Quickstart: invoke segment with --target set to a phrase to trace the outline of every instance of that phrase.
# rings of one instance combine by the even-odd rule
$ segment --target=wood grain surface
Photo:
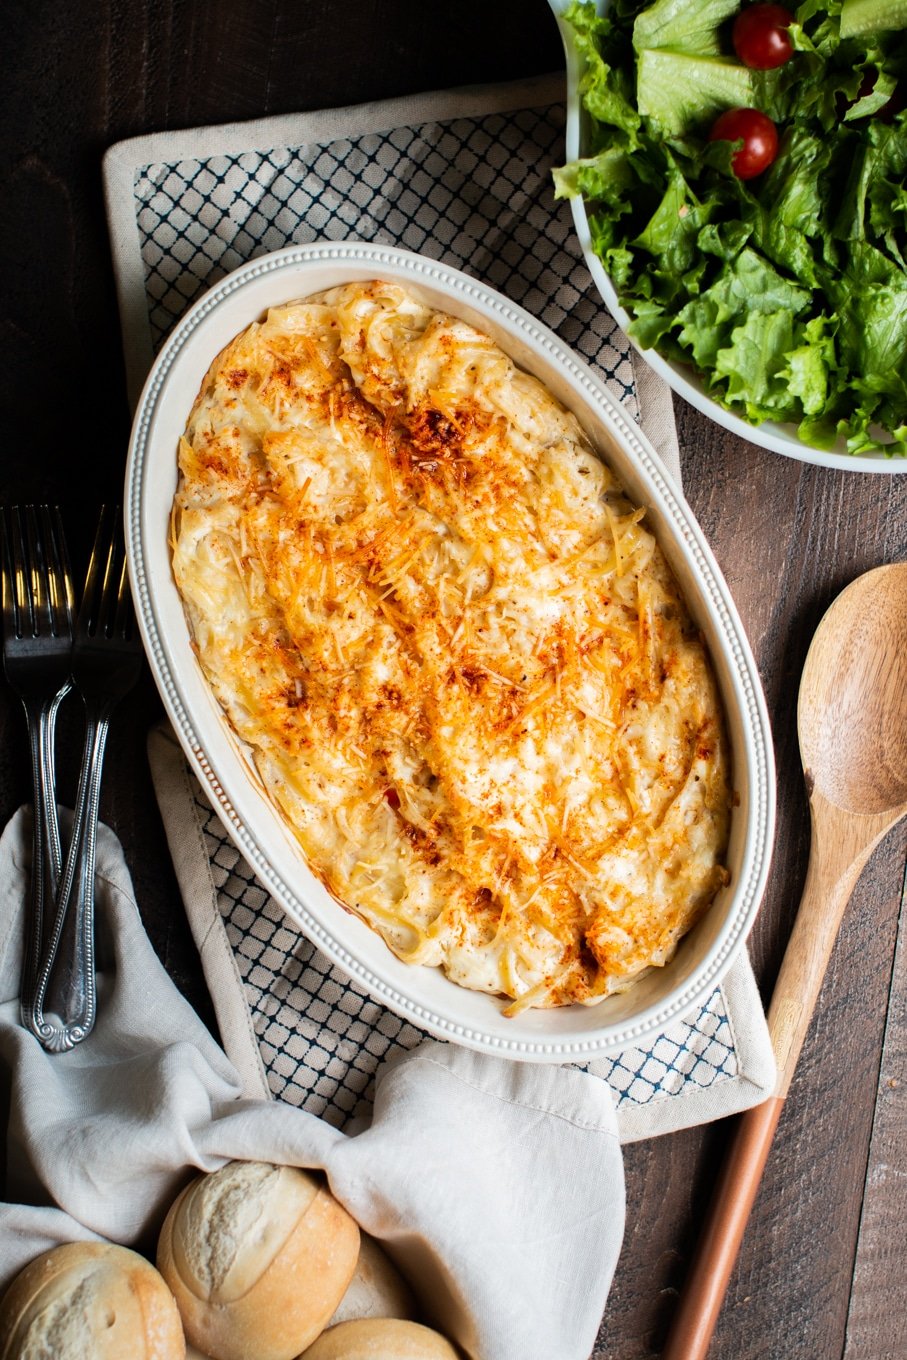
[[[399,0],[87,0],[12,0],[3,7],[4,40],[0,86],[0,323],[0,397],[4,435],[0,492],[6,501],[51,500],[63,505],[78,566],[84,564],[98,502],[120,497],[129,421],[101,186],[101,156],[110,143],[138,133],[354,103],[424,90],[539,74],[563,66],[556,28],[544,0],[465,0],[453,7]],[[714,1360],[892,1360],[907,1355],[903,1319],[907,1266],[907,952],[898,943],[907,843],[903,824],[877,850],[854,890],[710,1352]],[[686,493],[723,569],[753,645],[772,718],[778,770],[778,831],[770,882],[751,944],[764,995],[771,990],[802,888],[808,849],[808,819],[797,748],[795,695],[812,631],[836,593],[858,574],[885,561],[907,559],[907,478],[827,471],[765,452],[724,432],[679,400],[675,400]],[[626,1149],[628,1220],[625,1243],[595,1354],[601,1360],[646,1360],[659,1352],[729,1131],[720,1124],[634,1145]],[[107,758],[101,813],[123,842],[149,935],[174,980],[213,1026],[213,1017],[177,893],[148,775],[144,738],[161,707],[148,677],[117,712]],[[17,708],[4,688],[0,692],[0,817],[4,822],[28,794],[25,732]],[[60,724],[60,797],[73,800],[80,726],[77,708],[66,705]]]

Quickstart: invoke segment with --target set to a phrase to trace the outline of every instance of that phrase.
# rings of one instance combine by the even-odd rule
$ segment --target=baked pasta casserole
[[[249,746],[266,791],[294,830],[309,866],[338,900],[372,926],[403,961],[440,966],[455,983],[509,997],[508,1010],[596,1002],[665,962],[722,885],[730,809],[729,760],[721,707],[704,644],[652,532],[570,414],[490,339],[463,321],[431,309],[400,285],[373,281],[350,284],[274,309],[231,342],[212,363],[181,440],[172,525],[172,564],[201,666],[237,735]]]

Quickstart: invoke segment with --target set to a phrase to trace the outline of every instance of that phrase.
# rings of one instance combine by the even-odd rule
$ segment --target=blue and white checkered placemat
[[[446,92],[368,106],[134,139],[111,149],[105,160],[105,184],[131,394],[136,397],[155,353],[190,304],[225,274],[254,257],[289,244],[321,239],[355,239],[396,244],[455,265],[489,283],[544,321],[598,370],[629,414],[638,419],[676,478],[680,475],[670,393],[637,358],[596,293],[577,246],[567,205],[554,203],[550,171],[563,155],[563,79],[551,77],[493,89]],[[414,1047],[423,1034],[375,1003],[302,938],[254,878],[196,785],[190,800],[210,867],[208,882],[232,961],[212,992],[217,1007],[227,985],[239,986],[269,1092],[340,1125],[362,1112],[376,1065],[396,1049]],[[764,1099],[774,1071],[763,1013],[749,963],[744,956],[698,1014],[666,1031],[650,1046],[592,1066],[615,1090],[624,1139],[637,1138],[726,1114]],[[175,805],[169,790],[161,803],[166,823]]]

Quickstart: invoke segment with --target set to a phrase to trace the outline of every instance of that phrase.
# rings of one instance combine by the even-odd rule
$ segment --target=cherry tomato
[[[782,6],[773,4],[753,4],[743,9],[734,22],[732,33],[733,46],[740,61],[750,69],[767,70],[781,66],[792,56],[793,49],[787,30],[794,16]]]
[[[752,108],[738,108],[725,111],[715,121],[709,135],[709,141],[723,140],[733,142],[741,140],[743,144],[735,153],[732,159],[732,168],[739,179],[748,180],[762,173],[776,158],[778,147],[778,137],[775,123],[760,111]]]

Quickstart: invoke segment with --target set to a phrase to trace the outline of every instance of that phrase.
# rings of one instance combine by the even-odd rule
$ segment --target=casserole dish
[[[477,1049],[532,1061],[581,1060],[634,1043],[703,1002],[733,959],[753,922],[768,869],[774,810],[774,786],[770,735],[755,665],[725,584],[695,523],[656,455],[595,376],[550,332],[497,293],[446,265],[398,249],[350,242],[293,247],[250,263],[215,286],[181,321],[155,363],[138,405],[129,454],[126,490],[126,529],[135,604],[153,673],[178,738],[225,827],[260,880],[294,922],[329,958],[380,1001],[431,1033]],[[377,278],[400,282],[431,307],[459,316],[491,336],[521,367],[533,373],[574,414],[636,502],[648,506],[648,522],[658,538],[709,647],[726,714],[738,804],[734,809],[728,858],[731,879],[666,968],[651,972],[627,991],[591,1007],[573,1006],[504,1017],[501,999],[457,986],[436,969],[411,966],[396,958],[377,934],[335,900],[309,870],[293,834],[264,791],[249,754],[230,728],[198,665],[170,563],[168,532],[177,474],[177,446],[190,410],[211,361],[224,345],[269,308],[340,284]]]

